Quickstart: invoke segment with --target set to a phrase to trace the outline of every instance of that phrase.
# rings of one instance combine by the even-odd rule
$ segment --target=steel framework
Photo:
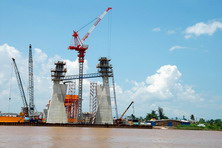
[[[116,98],[115,83],[114,78],[113,69],[111,69],[111,73],[109,75],[110,78],[111,76],[112,80],[113,95],[114,105],[116,106],[114,106],[116,117],[117,119],[118,117],[118,113],[117,102]],[[83,74],[81,78],[83,79],[94,78],[102,77],[103,74],[101,73],[92,73],[88,74]],[[66,83],[70,83],[72,79],[73,80],[79,79],[80,76],[78,75],[68,75],[66,76],[65,76],[63,80],[65,84]],[[90,111],[91,111],[93,107],[91,107]]]
[[[91,123],[94,124],[95,122],[96,117],[97,105],[97,83],[93,82],[90,82],[90,99],[89,108],[89,112],[93,113],[92,114],[92,118]]]
[[[94,104],[96,101],[95,102],[96,98],[96,93],[97,89],[96,91],[97,85],[98,84],[94,82],[90,82],[90,95],[89,108],[89,112],[92,112],[92,114],[95,108],[96,104]]]
[[[28,106],[27,100],[25,94],[23,87],[22,81],[20,75],[17,65],[14,58],[12,58],[14,68],[18,84],[18,85],[20,92],[23,103],[23,107],[24,105],[23,110],[23,111],[26,110],[25,113],[26,111],[26,116],[28,116],[29,115]]]
[[[34,102],[34,86],[33,71],[33,64],[32,51],[32,47],[30,43],[29,50],[29,61],[28,63],[29,67],[28,72],[29,70],[29,88],[28,86],[29,94],[29,108],[30,114],[31,116],[34,112],[35,107]]]
[[[114,78],[113,69],[111,69],[112,73],[112,83],[113,87],[112,85],[113,91],[113,96],[115,107],[116,119],[118,119],[118,114],[117,103],[116,97],[116,93],[115,89],[116,91],[115,87],[115,83]]]
[[[67,115],[68,113],[68,118],[75,119],[73,118],[77,119],[78,104],[78,100],[76,101],[71,100],[73,101],[72,102],[68,102],[68,103],[72,103],[70,105],[66,107]],[[75,95],[76,93],[76,81],[70,81],[68,84],[68,93],[66,93],[70,96]]]
[[[101,77],[101,73],[91,73],[89,74],[84,74],[82,75],[82,79],[93,78]],[[68,75],[66,76],[65,76],[63,80],[64,82],[65,83],[70,81],[71,80],[79,79],[79,75]]]

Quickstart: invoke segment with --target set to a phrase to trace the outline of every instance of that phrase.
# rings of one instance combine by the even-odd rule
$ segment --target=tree
[[[158,117],[156,113],[156,111],[152,110],[151,113],[147,113],[147,117],[146,115],[145,120],[151,120],[153,118],[158,119]]]
[[[140,116],[139,119],[140,122],[143,122],[144,120],[142,116]]]
[[[201,118],[199,120],[200,123],[205,123],[205,119]]]
[[[156,111],[152,110],[151,113],[152,114],[157,116]]]
[[[192,114],[191,113],[190,119],[194,121],[195,119],[194,115]]]
[[[131,114],[131,119],[134,120],[136,119],[135,115]]]
[[[167,115],[166,117],[163,111],[163,108],[159,107],[158,106],[159,119],[168,119]]]
[[[183,116],[183,120],[187,120],[184,115]]]
[[[216,119],[215,121],[214,119],[214,124],[217,126],[221,126],[222,128],[222,120],[220,119]]]
[[[212,119],[210,120],[208,120],[207,123],[210,123],[208,124],[213,125],[215,121]]]

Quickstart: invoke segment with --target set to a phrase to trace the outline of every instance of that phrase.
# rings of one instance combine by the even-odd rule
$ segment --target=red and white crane
[[[81,121],[82,119],[82,93],[83,75],[83,65],[84,61],[85,53],[88,48],[88,45],[85,45],[84,42],[96,27],[98,24],[103,18],[107,13],[108,11],[112,9],[112,8],[109,7],[98,17],[96,21],[90,29],[85,35],[82,39],[80,39],[78,31],[73,31],[73,35],[72,35],[74,39],[74,46],[69,46],[68,49],[70,50],[74,50],[78,52],[79,68],[79,79],[78,102],[78,121]]]

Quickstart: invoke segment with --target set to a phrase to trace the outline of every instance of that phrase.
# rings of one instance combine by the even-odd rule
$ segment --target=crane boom
[[[105,12],[102,13],[98,18],[94,24],[82,39],[81,41],[82,45],[84,42],[96,27],[98,24],[103,18],[107,13],[107,12],[113,8],[110,7],[106,9]]]
[[[19,71],[18,70],[17,65],[14,58],[12,58],[13,63],[14,67],[17,80],[20,92],[24,107],[28,107],[28,105],[25,94],[22,83]]]
[[[123,119],[122,118],[128,110],[130,107],[134,102],[133,100],[124,112],[119,119]]]

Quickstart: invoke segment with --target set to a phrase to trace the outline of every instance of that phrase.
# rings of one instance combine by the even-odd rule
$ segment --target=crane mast
[[[17,80],[19,89],[20,91],[21,96],[23,103],[23,104],[24,107],[22,107],[28,109],[28,105],[25,94],[22,83],[19,71],[18,72],[18,68],[14,58],[12,58],[14,68]]]
[[[81,40],[78,33],[79,32],[73,31],[73,35],[72,35],[74,39],[74,46],[69,46],[68,49],[70,50],[74,50],[78,52],[79,70],[79,85],[78,90],[79,88],[78,95],[78,120],[81,121],[82,119],[82,94],[83,76],[83,65],[84,61],[85,53],[88,48],[88,45],[85,45],[84,42],[96,27],[98,24],[107,13],[108,11],[112,9],[112,8],[109,7],[98,17],[96,21],[90,29]]]
[[[29,61],[28,63],[29,67],[28,72],[29,70],[29,109],[31,116],[34,112],[35,107],[34,102],[34,86],[33,71],[33,64],[32,51],[32,47],[30,43],[29,50]]]

